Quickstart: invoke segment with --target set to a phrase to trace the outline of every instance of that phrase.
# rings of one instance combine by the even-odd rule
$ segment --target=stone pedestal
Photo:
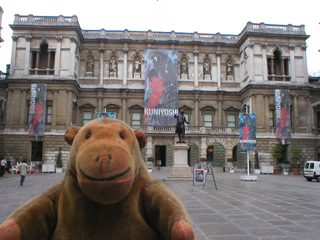
[[[207,74],[204,76],[204,80],[211,80],[211,76]]]
[[[242,175],[241,177],[240,175],[240,180],[243,181],[257,181],[257,176],[255,175]]]
[[[186,74],[181,74],[181,79],[188,79],[188,75]]]
[[[141,78],[141,74],[139,73],[134,73],[134,78]]]
[[[188,180],[192,181],[193,179],[190,167],[188,165],[188,152],[189,146],[185,143],[175,143],[174,148],[173,146],[174,156],[174,164],[171,169],[171,175],[164,179],[166,180]]]

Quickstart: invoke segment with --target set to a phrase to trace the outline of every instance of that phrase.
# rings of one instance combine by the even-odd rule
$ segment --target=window
[[[46,113],[46,123],[52,123],[52,106],[47,106]]]
[[[54,66],[55,52],[50,50],[48,45],[46,42],[42,42],[44,43],[41,43],[39,49],[37,50],[32,52],[32,61],[31,65],[32,71],[31,69],[30,74],[35,75],[54,75]]]
[[[212,114],[208,113],[205,113],[204,116],[204,126],[207,127],[212,127],[213,123],[212,125]]]
[[[320,128],[320,111],[317,111],[317,128]]]
[[[141,124],[141,113],[135,113],[137,112],[133,113],[132,114],[132,126],[140,126]]]
[[[189,113],[184,113],[184,116],[187,122],[189,122]],[[185,123],[186,126],[188,126],[188,123]]]
[[[90,121],[91,121],[93,116],[92,111],[84,111],[83,114],[83,125],[84,125]]]
[[[289,77],[289,59],[286,57],[282,56],[282,54],[280,50],[275,50],[272,56],[268,57],[267,61],[268,69],[269,80],[283,81],[287,81],[291,79]]]
[[[275,116],[274,115],[275,111],[274,110],[270,110],[269,113],[269,117],[270,121],[269,121],[270,123],[270,127],[275,127]]]
[[[314,162],[310,163],[310,169],[314,169],[314,163],[312,163]]]
[[[234,114],[228,114],[227,117],[227,127],[234,127],[232,128],[236,127],[236,115]]]

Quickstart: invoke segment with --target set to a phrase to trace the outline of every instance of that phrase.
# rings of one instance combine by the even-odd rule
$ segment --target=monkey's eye
[[[124,141],[125,137],[123,133],[119,133],[119,135]]]
[[[91,132],[88,132],[86,135],[86,139],[89,139],[91,136]]]
[[[156,62],[157,62],[158,58],[157,60],[157,57],[154,57],[153,61]]]

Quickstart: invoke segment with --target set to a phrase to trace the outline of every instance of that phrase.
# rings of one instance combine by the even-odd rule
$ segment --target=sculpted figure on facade
[[[204,75],[210,75],[210,66],[209,61],[207,58],[204,63]]]
[[[188,72],[188,68],[187,61],[185,58],[183,58],[180,64],[180,67],[181,75],[186,74],[187,76]]]
[[[134,73],[134,77],[140,77],[141,71],[141,62],[139,58],[136,58],[133,66]]]
[[[231,60],[230,59],[227,63],[227,80],[233,80],[233,76],[234,78],[233,73],[233,64]]]
[[[94,62],[92,57],[91,55],[88,59],[87,64],[87,73],[93,73],[94,66]]]
[[[112,77],[116,77],[117,75],[117,63],[114,57],[112,57],[109,64],[109,76]]]
[[[203,68],[204,79],[207,80],[211,79],[210,74],[211,76],[210,72],[211,73],[210,63],[208,59],[207,59],[204,61]]]

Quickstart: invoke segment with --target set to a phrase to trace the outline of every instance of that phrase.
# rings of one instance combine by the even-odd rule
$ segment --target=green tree
[[[58,168],[62,168],[63,167],[62,156],[62,149],[60,146],[59,150],[56,163],[56,167]]]
[[[301,164],[302,164],[302,160],[301,149],[297,148],[292,148],[290,151],[291,155],[290,162],[293,168],[300,168]]]

